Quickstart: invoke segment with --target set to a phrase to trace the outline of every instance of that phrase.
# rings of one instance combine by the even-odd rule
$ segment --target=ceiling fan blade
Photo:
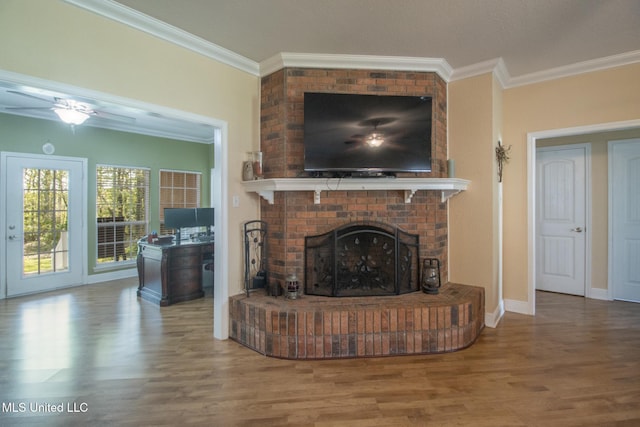
[[[51,103],[54,101],[51,99],[49,99],[34,95],[27,93],[11,90],[6,91],[10,93],[38,100],[44,102]]]
[[[365,138],[365,135],[359,134],[355,134],[351,136],[350,139],[344,141],[344,144],[351,144],[362,143],[364,138]]]
[[[5,107],[5,110],[50,110],[53,108],[49,107]]]
[[[397,117],[376,117],[363,120],[358,123],[359,126],[378,128],[376,127],[387,125],[396,121],[397,121]]]
[[[136,122],[135,118],[117,114],[105,112],[106,111],[93,110],[91,114],[94,117],[103,119],[108,120],[119,121],[119,122],[132,124]]]

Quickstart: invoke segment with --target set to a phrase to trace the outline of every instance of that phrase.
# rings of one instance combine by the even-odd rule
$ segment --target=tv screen
[[[312,172],[363,172],[367,173],[386,172],[431,172],[431,162],[432,97],[427,96],[403,96],[315,93],[304,93],[304,170]]]

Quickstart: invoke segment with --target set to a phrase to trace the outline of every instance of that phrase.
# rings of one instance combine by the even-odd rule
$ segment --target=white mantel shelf
[[[314,204],[319,204],[321,191],[376,190],[403,190],[405,195],[405,203],[410,203],[413,196],[418,190],[430,190],[441,191],[441,201],[443,202],[462,191],[466,190],[471,181],[457,178],[396,178],[387,177],[383,178],[287,178],[265,179],[242,182],[247,192],[256,192],[270,204],[274,204],[274,192],[279,191],[314,191]]]

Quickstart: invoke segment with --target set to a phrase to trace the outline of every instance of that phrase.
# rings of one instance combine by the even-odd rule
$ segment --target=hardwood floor
[[[536,317],[507,313],[497,328],[485,328],[476,344],[460,352],[435,355],[338,360],[296,361],[267,358],[230,340],[220,341],[212,339],[213,306],[211,296],[162,308],[136,298],[136,281],[131,279],[0,301],[0,425],[95,426],[197,425],[218,426],[640,426],[640,304],[609,302],[539,292]]]

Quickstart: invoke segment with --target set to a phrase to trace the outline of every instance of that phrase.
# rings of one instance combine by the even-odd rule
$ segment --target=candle
[[[447,161],[448,177],[450,178],[454,178],[455,176],[455,160],[453,159],[448,159]]]

